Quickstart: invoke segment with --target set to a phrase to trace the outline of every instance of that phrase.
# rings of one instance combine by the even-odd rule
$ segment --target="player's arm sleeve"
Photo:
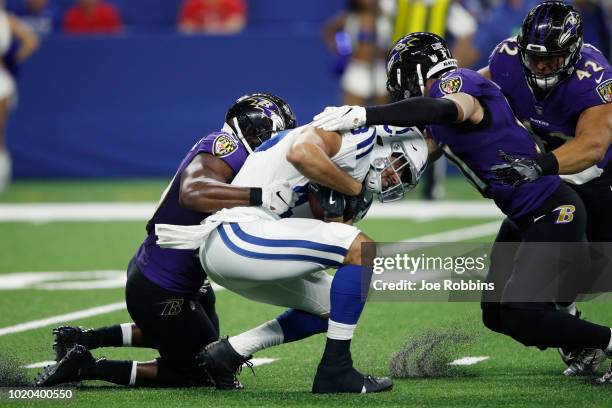
[[[412,126],[419,126],[431,124],[442,124],[453,123],[457,121],[459,117],[459,112],[456,104],[452,101],[443,98],[421,97],[416,97],[385,105],[366,107],[366,125],[385,125],[409,127]]]

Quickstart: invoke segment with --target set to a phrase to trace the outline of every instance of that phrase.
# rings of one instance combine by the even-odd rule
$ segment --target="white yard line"
[[[147,221],[153,213],[156,206],[155,203],[85,203],[34,203],[12,204],[0,204],[0,222],[31,222],[72,221]],[[480,201],[442,201],[438,202],[424,201],[405,201],[385,204],[375,203],[367,215],[367,219],[401,218],[405,219],[426,220],[445,218],[501,218],[502,214],[496,206],[489,200]]]
[[[478,238],[496,234],[502,222],[498,220],[491,222],[447,231],[410,238],[402,241],[403,242],[455,242]]]
[[[0,336],[46,327],[51,325],[95,316],[125,309],[125,301],[105,305],[41,319],[3,328],[0,328]],[[499,221],[433,234],[410,238],[408,242],[442,242],[457,241],[476,238],[493,234],[499,227]],[[0,275],[0,281],[2,281],[4,276],[12,276],[12,283],[7,283],[6,286],[16,285],[17,274],[10,274],[8,275]],[[25,273],[27,280],[38,282],[34,276],[36,272]],[[68,272],[49,272],[55,277],[61,276],[60,274],[71,274],[70,277],[75,276]],[[110,271],[93,271],[95,275],[107,276]],[[216,285],[216,290],[223,289]]]
[[[81,310],[60,315],[53,316],[46,318],[27,322],[8,327],[0,328],[0,336],[27,331],[69,321],[105,314],[125,309],[126,305],[125,302],[118,302],[100,306]]]
[[[42,368],[56,363],[53,359],[48,361],[44,361],[23,365],[22,367],[27,369]],[[278,359],[272,358],[254,358],[250,360],[252,361],[254,367],[270,364]]]
[[[11,326],[0,328],[0,336],[32,330],[53,325],[100,315],[126,309],[126,303],[123,301],[95,307],[76,311],[68,313],[31,321]],[[226,289],[215,284],[212,284],[216,292]],[[2,275],[0,275],[1,280]]]
[[[473,365],[478,363],[489,359],[491,357],[487,356],[478,356],[476,357],[466,357],[460,358],[449,363],[447,364],[449,365],[458,366],[462,366]]]
[[[0,291],[7,290],[27,289],[46,290],[52,291],[59,290],[84,290],[101,289],[120,288],[125,287],[126,277],[126,270],[90,270],[88,271],[64,271],[42,272],[21,272],[4,274],[0,274]],[[225,289],[213,283],[211,284],[216,291]]]

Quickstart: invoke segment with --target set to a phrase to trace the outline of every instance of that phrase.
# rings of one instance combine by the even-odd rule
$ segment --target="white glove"
[[[366,122],[366,112],[365,107],[344,105],[340,107],[326,107],[324,111],[315,116],[314,116],[312,124],[316,127],[321,128],[327,131],[340,131],[358,128],[364,126]]]
[[[262,188],[262,206],[279,215],[286,212],[295,205],[296,195],[291,188],[290,184],[286,181],[272,184],[272,185]]]

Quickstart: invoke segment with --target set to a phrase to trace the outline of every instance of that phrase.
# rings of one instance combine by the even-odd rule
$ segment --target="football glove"
[[[321,128],[327,131],[338,131],[354,129],[364,126],[366,122],[366,112],[365,107],[344,105],[340,107],[326,107],[324,111],[314,116],[312,124],[316,127]]]
[[[506,163],[504,164],[496,165],[491,167],[491,171],[494,173],[495,179],[502,183],[516,187],[526,182],[534,181],[543,175],[543,171],[539,164],[533,159],[525,158],[509,155],[500,150],[499,153],[501,157]]]
[[[261,206],[268,209],[276,214],[280,215],[286,212],[295,205],[295,195],[289,183],[285,181],[279,182],[266,187],[262,188],[262,202]]]
[[[365,183],[359,196],[349,197],[346,198],[346,205],[344,213],[344,221],[352,220],[353,224],[358,222],[365,217],[370,208],[372,204],[374,195],[369,189],[365,188]]]
[[[324,214],[324,219],[335,219],[343,216],[346,204],[346,196],[343,194],[324,186],[313,183],[309,183],[309,189],[323,210]]]

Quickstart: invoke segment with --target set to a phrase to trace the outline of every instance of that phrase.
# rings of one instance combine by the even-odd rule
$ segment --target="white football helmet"
[[[416,127],[399,127],[380,125],[376,127],[377,143],[371,155],[370,169],[366,178],[366,188],[378,196],[380,202],[389,202],[402,199],[405,193],[415,187],[427,165],[428,149],[424,136]]]

